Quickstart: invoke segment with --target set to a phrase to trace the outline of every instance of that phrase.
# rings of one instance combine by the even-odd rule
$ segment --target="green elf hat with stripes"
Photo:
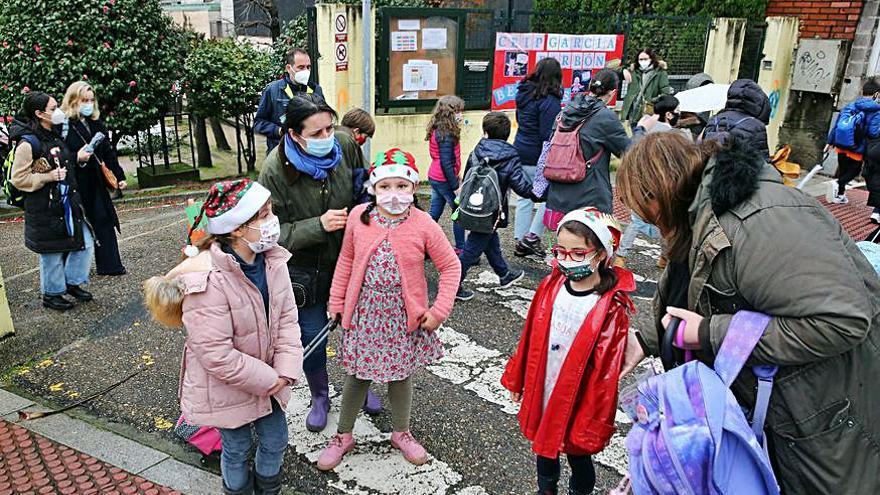
[[[228,234],[236,229],[252,218],[270,198],[270,191],[258,183],[249,179],[221,181],[212,186],[199,214],[195,219],[188,235],[188,244],[184,251],[187,256],[195,256],[199,251],[191,244],[192,232],[201,223],[203,216],[207,218],[207,233],[215,235]]]

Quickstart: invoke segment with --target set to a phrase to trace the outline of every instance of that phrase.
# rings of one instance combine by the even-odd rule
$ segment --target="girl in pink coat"
[[[175,326],[183,324],[187,331],[179,393],[183,415],[194,424],[219,428],[222,440],[221,467],[224,492],[228,494],[278,494],[281,489],[280,470],[288,440],[285,410],[290,396],[290,386],[301,378],[303,353],[294,297],[286,265],[291,253],[277,245],[280,231],[278,218],[273,214],[269,191],[258,183],[245,179],[217,183],[213,186],[194,225],[198,226],[203,216],[207,217],[207,237],[185,251],[189,258],[164,277],[153,277],[145,283],[146,302],[154,317],[161,322]],[[253,442],[251,428],[258,436],[253,474],[247,464]]]
[[[343,325],[339,356],[346,374],[337,433],[319,457],[317,465],[320,470],[332,470],[355,445],[352,433],[356,417],[371,382],[387,383],[393,429],[391,444],[402,452],[407,461],[417,465],[427,462],[427,451],[410,435],[409,424],[412,401],[412,375],[417,369],[442,357],[443,347],[435,332],[451,312],[460,277],[460,264],[443,231],[430,215],[412,206],[419,176],[412,154],[395,148],[377,155],[370,172],[369,193],[375,197],[372,203],[356,207],[348,217],[342,248],[334,276],[328,309]],[[426,254],[432,259],[440,274],[439,290],[434,305],[429,307],[426,279],[424,269]]]

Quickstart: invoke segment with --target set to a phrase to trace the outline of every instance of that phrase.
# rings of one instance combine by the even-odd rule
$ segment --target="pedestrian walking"
[[[557,232],[557,244],[553,247],[554,269],[540,284],[533,299],[516,352],[507,363],[501,382],[511,393],[512,400],[521,404],[518,416],[521,430],[531,444],[536,457],[538,495],[556,495],[561,469],[559,455],[566,454],[572,471],[568,493],[572,495],[592,494],[596,478],[591,456],[603,450],[613,434],[618,391],[618,377],[626,343],[632,304],[627,293],[636,289],[632,273],[611,264],[620,236],[620,229],[612,217],[595,208],[573,210],[563,218]]]
[[[624,69],[624,78],[628,84],[627,91],[625,96],[621,114],[622,118],[631,125],[638,122],[644,115],[653,115],[653,106],[659,96],[673,94],[674,90],[669,83],[666,62],[661,59],[650,47],[638,52],[636,64],[632,64],[628,70]]]
[[[465,172],[466,178],[470,169],[481,163],[487,163],[497,174],[497,185],[500,196],[500,213],[492,233],[470,231],[459,257],[461,264],[461,273],[460,286],[456,295],[457,300],[468,300],[474,298],[474,292],[463,287],[468,270],[479,262],[481,256],[485,254],[491,267],[499,278],[499,288],[509,287],[523,278],[525,272],[521,269],[511,269],[505,260],[501,249],[498,229],[506,228],[509,224],[508,209],[508,192],[511,187],[520,197],[531,197],[532,184],[524,172],[519,155],[515,147],[508,143],[511,127],[510,119],[502,112],[489,112],[482,121],[483,137],[470,156]]]
[[[428,175],[432,191],[430,214],[434,220],[438,222],[447,204],[453,212],[456,207],[455,199],[460,186],[461,159],[460,140],[461,126],[463,119],[464,101],[455,95],[448,95],[440,98],[434,108],[427,127],[426,139],[429,143],[429,151],[432,161],[429,168]],[[466,235],[461,227],[453,223],[453,230],[456,254],[462,250]]]
[[[555,58],[545,58],[538,62],[534,71],[519,84],[516,97],[516,118],[518,127],[514,141],[514,146],[519,154],[524,174],[530,181],[534,180],[536,168],[544,143],[550,139],[556,119],[561,109],[561,99],[563,95],[561,66]],[[514,222],[515,255],[522,257],[545,252],[540,239],[544,233],[543,219],[545,207],[542,202],[536,209],[530,195],[521,195],[517,201]]]
[[[86,219],[78,189],[77,177],[73,170],[78,159],[86,159],[90,154],[83,149],[76,153],[71,152],[55,128],[66,121],[65,115],[54,98],[48,94],[34,91],[25,96],[21,110],[10,126],[10,141],[16,143],[11,172],[11,184],[22,193],[25,224],[25,247],[39,255],[40,285],[43,307],[63,311],[73,308],[74,304],[63,296],[68,295],[81,302],[92,301],[93,295],[81,286],[88,284],[94,241],[93,233]]]
[[[284,138],[265,160],[258,181],[270,191],[281,225],[280,245],[294,253],[287,264],[298,308],[303,347],[307,347],[328,323],[327,307],[333,275],[339,255],[349,211],[355,204],[353,190],[354,174],[363,164],[363,155],[358,145],[348,132],[334,129],[336,113],[323,99],[314,95],[298,94],[292,99],[287,107]],[[304,373],[311,392],[311,409],[306,419],[306,427],[311,431],[322,431],[326,426],[329,407],[329,377],[327,371],[327,344],[325,339],[303,363]],[[382,409],[381,399],[369,392],[363,409],[370,414],[378,414]]]
[[[589,206],[593,206],[608,214],[612,213],[612,189],[610,171],[610,155],[621,156],[630,145],[630,139],[617,116],[608,106],[615,96],[618,80],[616,72],[610,69],[601,69],[591,80],[590,93],[576,95],[561,113],[560,119],[551,141],[558,139],[556,134],[577,132],[577,142],[580,147],[580,162],[576,166],[587,168],[582,180],[575,182],[563,182],[550,180],[546,196],[545,226],[555,230],[564,213]],[[636,127],[634,134],[643,133],[644,129]],[[548,159],[555,153],[551,144]]]
[[[93,151],[78,157],[75,173],[86,216],[94,231],[96,241],[94,249],[97,275],[124,275],[126,271],[120,256],[116,234],[120,229],[119,220],[110,195],[110,189],[113,185],[105,174],[109,172],[115,181],[116,188],[123,191],[127,186],[125,173],[121,168],[107,129],[101,117],[99,104],[93,88],[85,81],[78,81],[68,87],[61,105],[62,110],[69,119],[68,129],[65,141],[70,150]],[[93,148],[90,143],[99,138],[99,143]]]
[[[746,142],[761,153],[765,160],[769,161],[769,148],[766,127],[769,122],[771,110],[770,102],[768,97],[756,82],[746,79],[740,79],[733,82],[728,90],[726,106],[718,114],[710,118],[702,134],[702,140],[713,139],[723,143],[731,136],[736,137]]]
[[[643,327],[628,342],[624,371],[632,370],[645,355],[659,356],[664,331],[663,320],[669,316],[682,318],[683,347],[711,367],[728,333],[733,316],[741,309],[770,315],[769,323],[748,360],[749,366],[765,365],[778,367],[765,424],[771,462],[783,494],[880,493],[880,410],[876,408],[880,370],[880,280],[871,264],[826,208],[800,191],[784,185],[778,172],[766,163],[760,150],[734,136],[727,150],[714,143],[695,144],[674,133],[658,133],[646,136],[625,154],[616,179],[624,203],[647,221],[657,225],[669,243],[670,265],[660,279],[654,301],[654,325]],[[746,367],[731,388],[743,408],[753,411],[757,395],[756,376]]]
[[[844,107],[840,112],[828,136],[825,152],[836,149],[838,162],[837,181],[827,181],[828,190],[825,197],[832,203],[845,205],[849,201],[846,195],[846,185],[864,172],[868,188],[871,193],[868,206],[874,207],[871,218],[876,223],[880,223],[880,176],[876,171],[880,154],[878,143],[880,136],[880,81],[875,76],[867,80],[863,86],[861,97]]]
[[[290,396],[290,387],[302,377],[302,351],[296,304],[287,269],[290,252],[278,245],[281,229],[267,189],[248,178],[214,184],[192,228],[206,218],[208,236],[186,250],[190,257],[164,276],[150,278],[144,285],[147,306],[158,321],[175,326],[184,324],[186,336],[180,383],[181,410],[188,421],[194,424],[219,428],[222,440],[221,467],[224,493],[228,495],[264,494],[278,495],[282,487],[280,471],[288,441],[288,430],[285,412]],[[253,443],[252,429],[256,431],[257,437],[253,471],[248,464]]]
[[[294,48],[287,53],[285,71],[284,75],[279,79],[267,85],[263,92],[254,120],[254,131],[266,137],[267,155],[276,148],[284,135],[284,122],[288,104],[295,95],[302,94],[314,95],[324,100],[322,88],[316,83],[311,80],[311,59],[309,53],[300,48]]]
[[[371,203],[355,207],[348,219],[342,250],[332,286],[329,310],[344,328],[339,349],[343,369],[346,375],[337,433],[318,458],[317,468],[330,471],[340,463],[344,455],[356,447],[352,432],[358,411],[372,382],[387,383],[393,430],[390,443],[411,463],[418,465],[427,462],[427,453],[410,432],[410,415],[412,404],[412,376],[418,369],[439,359],[443,354],[443,346],[435,332],[451,312],[460,274],[460,265],[443,231],[431,217],[414,206],[414,196],[419,180],[419,171],[411,154],[395,148],[376,155],[370,174],[370,186],[375,198]],[[427,282],[424,269],[426,256],[430,257],[440,274],[439,289],[434,304],[429,306]]]

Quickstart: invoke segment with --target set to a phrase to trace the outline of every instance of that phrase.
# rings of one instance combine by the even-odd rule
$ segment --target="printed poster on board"
[[[536,64],[544,58],[556,58],[560,63],[563,73],[564,105],[574,95],[588,90],[592,75],[612,62],[621,60],[623,55],[624,35],[578,35],[535,33],[496,33],[492,99],[492,110],[514,109],[518,83],[535,69]]]

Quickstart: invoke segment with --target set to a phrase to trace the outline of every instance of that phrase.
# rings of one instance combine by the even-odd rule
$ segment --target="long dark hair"
[[[597,249],[596,254],[605,253],[607,258],[600,263],[597,270],[601,279],[594,289],[597,294],[602,294],[612,289],[617,285],[618,279],[617,275],[612,266],[610,258],[610,254],[606,252],[601,241],[595,233],[588,227],[582,223],[577,221],[567,221],[560,228],[583,239],[588,246]]]
[[[15,118],[21,121],[27,123],[32,130],[37,133],[45,133],[46,131],[42,126],[36,115],[36,111],[46,112],[46,109],[52,96],[46,93],[37,91],[31,91],[23,99],[21,110]]]
[[[326,102],[322,97],[312,94],[296,94],[289,102],[285,114],[284,130],[286,131],[291,129],[298,134],[301,134],[303,129],[303,122],[311,116],[321,113],[326,113],[330,114],[334,122],[338,119],[338,113],[331,107]]]
[[[644,53],[648,55],[651,61],[651,67],[655,68],[659,68],[659,57],[655,51],[649,48],[645,48],[636,53],[636,59],[634,63],[634,67],[638,68],[638,58],[641,53]]]
[[[560,98],[563,96],[562,81],[562,70],[559,61],[554,58],[545,58],[538,62],[534,71],[525,78],[523,82],[530,82],[534,87],[532,97],[537,100],[548,95],[553,95]]]

